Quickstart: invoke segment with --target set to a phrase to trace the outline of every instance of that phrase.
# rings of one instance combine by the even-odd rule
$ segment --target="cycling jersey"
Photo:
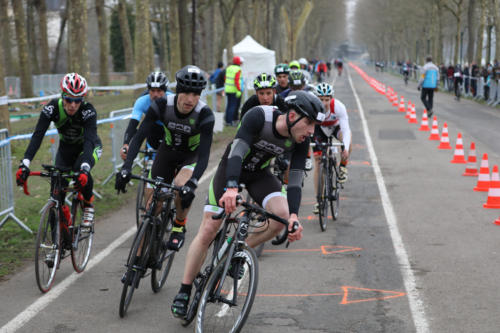
[[[170,95],[155,100],[151,105],[142,124],[130,144],[129,151],[125,162],[123,168],[130,170],[133,161],[138,152],[141,145],[156,121],[160,120],[165,131],[165,140],[160,145],[171,151],[185,153],[195,152],[199,155],[192,177],[198,180],[206,169],[209,157],[215,119],[211,110],[204,102],[199,101],[192,111],[187,114],[181,114],[177,108],[177,95]]]
[[[60,137],[58,152],[68,152],[82,154],[81,161],[91,166],[95,163],[94,154],[100,154],[94,150],[102,146],[101,141],[97,134],[97,118],[96,111],[90,103],[83,101],[77,111],[73,116],[69,116],[63,108],[63,102],[62,98],[52,100],[44,106],[42,110],[30,142],[23,158],[32,161],[40,146],[44,136],[51,122],[54,122]]]
[[[345,150],[349,150],[351,138],[351,132],[349,124],[348,117],[345,105],[337,99],[332,98],[330,105],[330,109],[327,114],[324,121],[320,124],[315,126],[315,133],[321,131],[327,138],[333,135],[337,138],[337,133],[340,127]]]
[[[431,62],[427,62],[422,68],[422,77],[419,83],[424,88],[431,88],[433,89],[437,87],[437,82],[439,70],[436,65],[435,65]]]
[[[254,176],[259,175],[270,181],[260,185],[258,191],[254,188],[254,192],[259,192],[260,203],[265,207],[265,200],[272,196],[285,194],[280,190],[281,184],[275,176],[270,177],[269,166],[271,159],[279,155],[284,154],[291,157],[289,179],[287,191],[287,197],[290,213],[298,214],[301,198],[301,187],[304,167],[309,145],[309,138],[301,143],[296,143],[290,138],[281,136],[276,129],[276,121],[282,113],[273,106],[258,106],[249,110],[241,122],[234,140],[228,145],[225,152],[219,168],[225,168],[225,175],[218,171],[218,177],[212,180],[207,204],[209,210],[217,210],[218,201],[224,192],[224,188],[228,181],[237,181],[244,180],[249,187],[256,181],[262,179]]]
[[[245,102],[243,106],[242,106],[240,119],[242,119],[245,113],[253,107],[261,105],[260,103],[257,95],[253,95]],[[287,107],[285,103],[283,98],[279,95],[275,94],[273,98],[273,102],[271,105],[278,107],[281,111],[285,112],[287,109]]]

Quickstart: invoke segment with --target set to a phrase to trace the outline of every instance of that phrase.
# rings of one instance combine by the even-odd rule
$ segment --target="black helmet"
[[[286,104],[289,108],[294,110],[298,113],[310,119],[318,122],[322,122],[325,117],[324,108],[322,103],[320,99],[312,93],[304,91],[292,91],[285,99]]]
[[[276,80],[274,76],[270,74],[262,73],[256,77],[254,81],[254,89],[257,90],[269,88],[275,88],[276,84]]]
[[[186,92],[193,92],[197,94],[201,94],[202,90],[206,87],[207,82],[200,68],[196,66],[192,65],[188,65],[179,70],[176,74],[176,83],[177,81],[176,91],[177,93]]]
[[[305,85],[306,81],[304,73],[300,70],[291,70],[289,73],[289,85],[292,86],[300,86]]]
[[[276,65],[274,70],[276,75],[283,74],[289,74],[290,70],[290,69],[288,65],[289,64],[281,63],[277,65]]]
[[[167,85],[169,84],[169,81],[166,75],[162,72],[151,72],[148,76],[146,80],[146,82],[148,90],[152,88],[157,88],[161,89],[164,91],[168,90],[167,89]]]

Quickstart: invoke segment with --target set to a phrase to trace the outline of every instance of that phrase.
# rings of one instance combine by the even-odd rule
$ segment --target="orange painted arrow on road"
[[[344,246],[323,245],[322,244],[320,248],[310,249],[283,249],[269,250],[265,250],[262,252],[273,253],[284,253],[289,252],[287,253],[302,252],[320,252],[325,255],[339,253],[356,251],[360,251],[364,249],[358,247]]]

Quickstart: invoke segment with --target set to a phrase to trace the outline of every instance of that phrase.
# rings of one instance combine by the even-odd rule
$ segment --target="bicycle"
[[[136,223],[138,228],[139,228],[141,216],[146,210],[146,201],[144,197],[144,190],[146,187],[146,183],[142,180],[138,185],[136,199]],[[156,150],[148,147],[147,149],[142,149],[138,152],[144,154],[143,161],[144,161],[141,173],[142,176],[147,178],[151,170],[156,152]]]
[[[182,326],[188,326],[193,320],[196,314],[197,319],[195,332],[203,332],[204,330],[222,332],[239,332],[243,326],[251,310],[257,289],[258,279],[258,263],[255,251],[246,244],[245,240],[252,222],[258,216],[267,220],[272,219],[281,223],[288,229],[288,221],[268,212],[259,206],[242,201],[240,196],[237,203],[245,208],[233,217],[223,211],[219,214],[212,217],[214,219],[224,219],[223,224],[212,243],[212,257],[207,266],[196,277],[193,283],[195,290],[193,298],[186,315],[182,322]],[[283,244],[287,238],[288,232],[281,239],[271,241],[275,245]],[[295,222],[292,231],[296,231],[299,223]],[[233,233],[229,235],[232,228]]]
[[[82,194],[74,187],[67,187],[63,186],[69,179],[73,179],[75,175],[70,168],[63,168],[43,164],[44,171],[29,172],[31,176],[49,177],[51,182],[50,197],[42,209],[40,222],[36,237],[35,254],[35,271],[37,284],[41,292],[46,293],[51,289],[55,278],[56,272],[60,265],[61,260],[71,254],[73,269],[80,274],[85,268],[88,262],[93,242],[94,227],[81,227],[83,215],[84,201]],[[71,193],[71,210],[65,203],[65,193]],[[27,182],[24,182],[24,193],[29,196]]]
[[[403,71],[403,75],[405,84],[406,87],[408,85],[409,75],[410,74],[406,71],[404,73]]]
[[[135,179],[154,185],[154,190],[151,202],[144,215],[141,216],[142,222],[139,227],[131,247],[126,264],[127,270],[122,279],[123,285],[119,308],[119,315],[123,318],[127,311],[133,296],[134,291],[138,288],[139,282],[145,275],[148,268],[151,268],[151,286],[154,293],[159,292],[165,283],[175,256],[176,252],[167,248],[167,244],[174,221],[175,213],[175,207],[174,202],[175,192],[181,191],[181,187],[179,187],[163,182],[163,178],[157,177],[153,179],[149,179],[143,176],[131,175],[131,179]],[[162,202],[162,209],[159,217],[154,216],[160,201]],[[167,192],[162,191],[163,187],[167,189]]]
[[[330,206],[333,220],[337,220],[339,212],[340,198],[340,192],[343,186],[338,179],[339,172],[338,165],[335,153],[336,151],[336,147],[344,147],[343,143],[332,142],[332,137],[328,137],[328,142],[319,142],[311,143],[311,145],[316,145],[321,149],[320,174],[319,172],[317,191],[317,199],[319,211],[319,223],[322,231],[326,230],[328,215],[328,206]],[[335,152],[333,149],[335,146]]]

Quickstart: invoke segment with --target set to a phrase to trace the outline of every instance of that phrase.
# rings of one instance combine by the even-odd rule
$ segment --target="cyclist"
[[[198,181],[207,167],[212,139],[215,118],[211,110],[204,102],[200,101],[200,96],[207,82],[201,70],[195,66],[189,65],[184,67],[176,73],[176,94],[157,99],[150,106],[145,118],[138,131],[131,141],[127,157],[120,173],[117,174],[115,188],[119,191],[125,192],[126,185],[130,179],[132,163],[137,154],[142,143],[157,121],[161,121],[165,129],[165,138],[160,145],[150,173],[153,178],[159,176],[163,177],[165,182],[169,183],[173,180],[177,186],[183,186],[183,191],[175,200],[177,214],[167,247],[177,252],[183,246],[186,220],[189,208],[195,196]]]
[[[460,65],[458,64],[457,64],[454,69],[455,71],[453,75],[454,83],[454,85],[455,99],[459,101],[460,100],[461,90],[463,82],[463,73]]]
[[[339,58],[337,61],[337,65],[335,66],[337,66],[338,76],[341,76],[342,75],[343,67],[343,63],[342,59]]]
[[[348,175],[347,166],[349,157],[352,150],[352,137],[345,105],[337,99],[333,98],[334,92],[331,85],[325,83],[321,83],[316,86],[316,93],[322,102],[325,109],[325,120],[320,124],[316,125],[314,136],[315,140],[319,142],[328,142],[328,137],[333,136],[338,140],[344,143],[344,148],[341,153],[341,158],[338,178],[340,183],[345,183]],[[315,162],[314,179],[315,193],[317,193],[317,189],[319,173],[319,165],[321,158],[321,150],[317,147],[313,147]],[[316,214],[319,213],[318,204],[315,204],[312,212]]]
[[[306,80],[304,75],[302,71],[298,70],[291,70],[289,73],[288,78],[289,88],[284,91],[280,94],[282,98],[286,98],[289,94],[291,91],[304,90],[304,89],[306,85]]]
[[[280,94],[287,89],[288,89],[288,78],[290,70],[288,65],[284,63],[283,63],[276,65],[274,70],[276,77],[278,85],[276,86],[276,90],[277,94]]]
[[[405,85],[409,84],[408,83],[409,75],[409,70],[410,72],[409,66],[407,62],[403,62],[401,69],[404,79]]]
[[[148,93],[140,97],[135,101],[130,121],[124,136],[124,140],[122,148],[120,151],[120,156],[124,161],[126,158],[130,141],[137,131],[137,127],[142,118],[146,113],[151,104],[152,101],[167,95],[174,94],[167,90],[169,80],[163,72],[152,72],[147,77],[146,81]],[[157,150],[165,134],[161,121],[157,121],[153,126],[147,138],[147,145]]]
[[[44,136],[51,122],[54,122],[59,134],[60,140],[55,163],[57,167],[71,168],[75,173],[75,185],[82,193],[84,200],[84,210],[82,227],[91,227],[94,221],[93,192],[93,181],[90,171],[100,157],[102,150],[102,143],[97,134],[97,113],[92,104],[84,101],[88,88],[85,78],[77,73],[68,73],[62,79],[60,85],[62,92],[60,98],[53,99],[43,107],[37,124],[16,175],[16,183],[20,186],[24,185],[29,175],[29,166],[40,146]]]
[[[306,80],[306,84],[312,82],[312,78],[310,73],[308,70],[309,64],[306,58],[301,58],[297,61],[299,62],[301,71],[303,72]]]
[[[289,67],[290,71],[296,70],[300,70],[301,69],[300,64],[297,60],[294,60],[289,63]]]
[[[291,222],[289,228],[291,230],[293,222],[298,221],[298,214],[301,198],[301,186],[304,166],[309,144],[309,136],[313,133],[315,124],[324,118],[323,107],[318,98],[312,94],[300,91],[293,91],[286,100],[289,108],[286,113],[279,112],[272,106],[258,106],[250,109],[243,119],[234,140],[227,147],[215,175],[212,179],[201,226],[188,251],[181,288],[175,297],[171,309],[175,317],[184,317],[187,311],[193,280],[201,268],[209,246],[221,224],[222,220],[213,220],[212,216],[220,212],[223,206],[228,214],[235,210],[239,182],[244,182],[248,191],[254,200],[267,210]],[[290,154],[291,168],[286,196],[282,189],[282,183],[269,171],[269,160],[282,153]],[[250,235],[247,240],[248,245],[253,247],[272,238],[280,232],[283,225],[271,220],[269,227],[266,231]],[[288,235],[290,241],[301,240],[303,227],[299,225],[298,230]]]
[[[259,105],[272,105],[277,106],[281,110],[286,110],[286,106],[284,100],[280,95],[276,94],[276,80],[273,75],[262,73],[255,78],[254,83],[254,87],[256,94],[250,97],[244,104],[241,111],[241,115],[240,119],[242,119],[245,113],[252,108]]]

